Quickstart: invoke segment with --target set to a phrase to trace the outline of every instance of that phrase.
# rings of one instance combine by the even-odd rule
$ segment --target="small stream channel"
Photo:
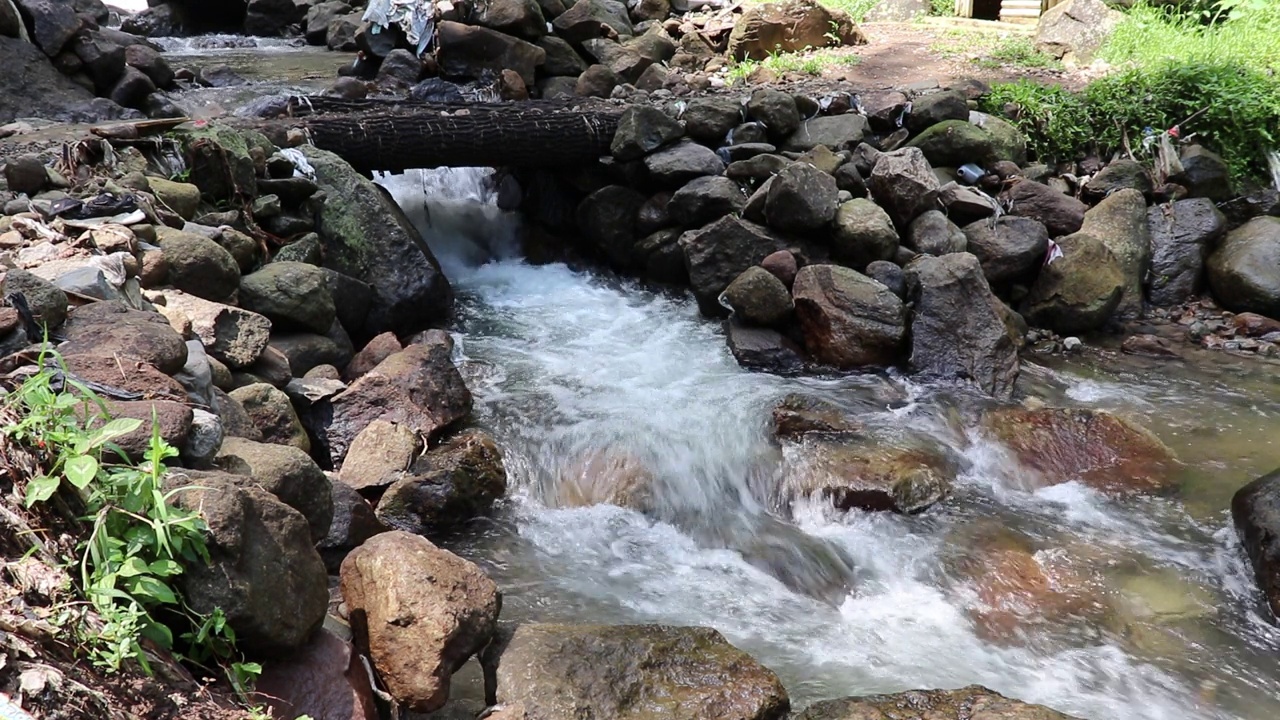
[[[797,707],[829,697],[976,683],[1089,719],[1280,718],[1280,631],[1265,619],[1226,510],[1235,488],[1280,464],[1280,390],[1275,369],[1219,353],[1180,363],[1113,356],[1025,362],[1021,389],[1050,403],[1111,409],[1137,418],[1173,448],[1186,466],[1176,497],[1113,500],[1075,483],[1032,491],[1023,489],[1023,469],[974,430],[972,401],[894,376],[790,379],[742,371],[728,353],[718,324],[700,318],[692,299],[600,273],[526,262],[517,255],[519,219],[496,209],[480,169],[452,169],[381,178],[432,243],[459,295],[456,329],[460,359],[477,404],[476,417],[502,444],[512,491],[497,513],[450,546],[487,569],[504,591],[504,620],[712,625],[781,675]],[[783,468],[798,450],[779,450],[768,435],[769,409],[790,391],[816,395],[844,407],[877,435],[925,434],[969,461],[954,497],[922,515],[840,514],[814,503],[780,504],[775,491]],[[990,532],[1012,533],[1036,549],[1036,560],[1055,577],[1075,577],[1107,611],[1086,617],[1038,618],[1033,608],[1014,634],[992,638],[973,618],[983,607],[958,559]],[[584,507],[564,485],[595,452],[621,456],[653,473],[652,500],[645,513],[605,504]],[[852,592],[826,592],[851,565]]]

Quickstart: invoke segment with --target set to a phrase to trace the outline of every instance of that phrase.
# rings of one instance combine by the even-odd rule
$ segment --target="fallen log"
[[[608,154],[622,108],[571,106],[531,103],[421,104],[341,104],[330,102],[315,102],[313,107],[293,106],[290,117],[266,121],[259,126],[273,141],[285,137],[291,129],[301,130],[316,147],[336,153],[360,172],[382,171],[395,172],[416,168],[479,166],[488,167],[550,168],[585,164]]]

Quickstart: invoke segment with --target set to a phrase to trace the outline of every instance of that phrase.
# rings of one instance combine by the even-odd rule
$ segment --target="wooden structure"
[[[1036,22],[1042,13],[1066,0],[955,0],[955,14],[960,17],[1011,22]]]

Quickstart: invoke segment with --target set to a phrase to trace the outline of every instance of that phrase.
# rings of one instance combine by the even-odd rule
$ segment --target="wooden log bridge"
[[[360,172],[400,172],[408,169],[453,166],[552,168],[586,164],[608,154],[623,108],[603,102],[565,103],[531,101],[490,103],[435,103],[404,101],[347,100],[325,97],[290,97],[286,106],[271,109],[272,118],[257,124],[272,140],[283,139],[291,129],[303,130],[316,147],[336,153]]]

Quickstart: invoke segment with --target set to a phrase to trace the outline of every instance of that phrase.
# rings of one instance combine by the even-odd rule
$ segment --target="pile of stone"
[[[552,232],[580,234],[592,251],[621,271],[691,288],[706,316],[729,317],[728,341],[741,364],[787,374],[815,366],[840,368],[902,365],[929,377],[966,382],[991,395],[1008,396],[1018,373],[1018,355],[1029,326],[1067,337],[1138,319],[1149,306],[1178,306],[1208,288],[1228,310],[1280,318],[1280,221],[1264,216],[1233,229],[1216,204],[1233,196],[1225,163],[1206,148],[1191,145],[1183,151],[1184,174],[1158,187],[1140,163],[1123,158],[1079,175],[1027,162],[1025,140],[1007,121],[971,109],[982,88],[973,82],[910,97],[894,91],[863,94],[855,107],[839,96],[822,107],[808,97],[762,88],[746,96],[654,101],[625,111],[611,153],[596,173],[567,180],[585,192],[573,227],[541,217]]]

